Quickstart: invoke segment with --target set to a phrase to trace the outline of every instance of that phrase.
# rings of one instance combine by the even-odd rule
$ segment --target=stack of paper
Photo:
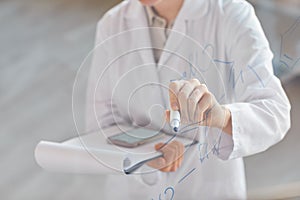
[[[182,142],[185,145],[189,145],[194,142],[190,139],[176,136],[176,137],[169,135],[165,135],[158,140],[149,143],[135,148],[128,148],[111,145],[106,142],[106,136],[112,135],[121,132],[119,127],[113,127],[108,130],[104,131],[109,133],[109,135],[104,136],[101,131],[97,131],[81,136],[79,136],[61,143],[42,141],[37,145],[35,152],[35,157],[38,164],[46,170],[54,171],[58,172],[75,173],[109,174],[124,174],[127,169],[132,169],[136,166],[143,164],[145,160],[149,160],[162,155],[161,153],[154,150],[154,145],[159,142],[165,143],[175,139]],[[130,129],[128,126],[121,129],[122,130],[126,130]]]

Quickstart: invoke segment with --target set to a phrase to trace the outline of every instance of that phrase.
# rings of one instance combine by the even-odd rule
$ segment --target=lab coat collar
[[[181,15],[182,19],[189,20],[197,19],[203,17],[208,13],[210,4],[208,0],[184,0],[183,6],[181,9],[179,14]],[[129,2],[129,8],[125,14],[125,18],[128,19],[137,19],[137,16],[141,16],[139,14],[143,13],[144,12],[144,8],[142,4],[137,0],[124,0]]]
[[[180,11],[174,23],[174,25],[164,48],[167,51],[163,51],[160,59],[157,66],[161,66],[166,65],[172,54],[177,51],[183,39],[186,35],[187,27],[189,23],[197,18],[203,17],[208,11],[209,2],[205,4],[205,0],[185,0],[183,6]],[[148,19],[145,12],[144,6],[137,0],[127,0],[129,4],[128,10],[125,11],[124,19],[129,29],[144,28],[148,27]],[[155,63],[153,55],[153,51],[152,53],[140,53],[140,57],[141,56],[145,63]],[[148,31],[143,39],[147,41],[147,46],[151,48],[151,41]]]
[[[125,11],[124,19],[128,30],[130,30],[138,44],[144,44],[143,48],[151,48],[152,46],[151,41],[150,34],[148,30],[148,21],[147,14],[146,14],[144,6],[137,0],[128,0],[129,5],[128,10]],[[142,51],[137,51],[137,52],[141,57],[145,64],[146,63],[155,63],[153,51],[144,51],[140,50]],[[142,32],[145,36],[141,38],[139,34]],[[140,41],[143,40],[143,42]],[[133,31],[136,30],[138,31]],[[147,31],[142,31],[145,30]]]

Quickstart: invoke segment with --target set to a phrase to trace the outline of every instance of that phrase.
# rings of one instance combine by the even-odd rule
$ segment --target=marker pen
[[[173,111],[171,108],[170,110],[170,124],[172,128],[172,129],[174,132],[178,132],[179,131],[180,121],[180,115],[179,111]]]

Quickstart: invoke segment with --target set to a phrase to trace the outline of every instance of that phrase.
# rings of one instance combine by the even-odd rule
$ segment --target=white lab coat
[[[128,0],[121,3],[106,13],[98,24],[96,39],[96,48],[90,73],[87,100],[87,129],[93,129],[98,126],[104,127],[113,126],[120,123],[138,125],[170,132],[169,125],[164,123],[164,110],[168,108],[168,92],[167,88],[170,80],[197,78],[202,82],[207,84],[208,88],[222,104],[226,105],[230,109],[232,116],[233,138],[222,132],[219,144],[219,152],[211,151],[207,156],[205,152],[204,143],[212,149],[220,131],[212,128],[201,127],[198,131],[186,134],[190,137],[197,137],[202,145],[192,147],[185,153],[185,157],[182,167],[175,172],[170,173],[156,172],[149,175],[117,176],[107,176],[104,199],[171,199],[174,190],[174,199],[241,199],[246,198],[246,187],[244,170],[243,157],[264,151],[282,139],[290,126],[290,105],[279,80],[273,75],[272,62],[273,56],[260,24],[257,19],[251,5],[243,0],[186,0],[173,26],[173,31],[169,37],[158,64],[154,62],[152,47],[149,35],[147,17],[143,6],[136,0]]]

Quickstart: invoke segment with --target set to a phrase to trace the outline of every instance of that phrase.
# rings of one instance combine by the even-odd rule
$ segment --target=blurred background
[[[62,141],[76,136],[72,115],[71,99],[72,93],[72,87],[77,70],[87,54],[93,47],[96,23],[108,9],[120,2],[120,0],[8,0],[0,0],[0,135],[0,199],[31,199],[101,199],[102,186],[106,176],[61,174],[47,172],[38,167],[34,159],[34,149],[39,140]],[[257,155],[246,158],[247,185],[249,199],[300,199],[300,135],[300,42],[300,0],[251,0],[268,38],[275,56],[274,61],[274,72],[281,79],[292,104],[292,127],[284,140],[267,151]]]

